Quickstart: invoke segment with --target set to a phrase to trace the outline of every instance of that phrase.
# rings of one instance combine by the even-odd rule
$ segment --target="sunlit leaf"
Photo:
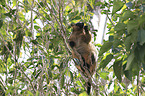
[[[110,72],[106,72],[104,71],[100,73],[100,77],[105,80],[107,80],[109,73]]]
[[[31,91],[27,91],[27,95],[30,96],[34,96],[32,92]]]
[[[21,21],[25,21],[25,17],[22,12],[19,12],[19,18]]]
[[[75,1],[73,0],[72,0],[72,4],[75,5]]]
[[[13,0],[13,7],[16,6],[17,1],[15,0]]]
[[[79,94],[79,96],[88,96],[86,92],[82,92],[84,93]]]
[[[37,92],[36,90],[36,95],[34,96],[39,96],[40,95],[38,90]]]

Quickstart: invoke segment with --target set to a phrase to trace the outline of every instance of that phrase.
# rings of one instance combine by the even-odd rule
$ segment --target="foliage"
[[[145,2],[142,0],[133,1],[133,0],[126,1],[114,0],[109,0],[109,2],[105,2],[101,4],[102,9],[103,7],[102,13],[106,14],[110,22],[107,27],[109,29],[107,34],[109,34],[109,39],[108,41],[104,41],[104,43],[100,49],[99,56],[101,60],[100,66],[99,69],[101,68],[105,71],[107,69],[103,69],[107,66],[109,69],[106,71],[111,71],[111,70],[113,66],[113,72],[114,72],[113,76],[116,76],[119,81],[121,85],[117,86],[119,84],[114,84],[114,90],[115,88],[117,89],[113,91],[114,95],[121,94],[127,94],[125,95],[132,94],[144,94],[144,86],[144,82],[140,81],[139,80],[144,77],[145,67],[145,50],[144,52],[145,46],[145,38],[144,40],[145,32]],[[132,81],[132,87],[130,88],[129,87],[129,81],[125,86],[124,78],[126,81],[126,77],[128,80]],[[136,84],[133,84],[136,80],[137,78],[137,86],[135,89]],[[112,12],[110,9],[113,6]],[[111,80],[110,84],[114,83]],[[133,91],[129,92],[130,89]]]
[[[141,0],[133,1],[134,0],[126,1],[114,0],[109,0],[109,2],[96,2],[96,0],[29,0],[1,0],[0,3],[0,71],[0,93],[10,96],[17,95],[43,96],[60,95],[73,95],[86,96],[85,81],[75,68],[72,61],[70,50],[67,44],[67,40],[70,34],[71,30],[70,24],[78,22],[84,22],[88,24],[91,30],[93,30],[91,20],[93,15],[92,10],[95,10],[95,6],[100,6],[103,15],[105,13],[110,21],[107,25],[109,37],[109,41],[104,41],[104,43],[101,47],[99,53],[99,64],[98,69],[96,73],[100,75],[94,75],[94,80],[98,81],[99,87],[99,91],[96,91],[93,86],[92,92],[92,96],[97,94],[102,95],[128,95],[145,94],[143,90],[144,86],[145,54],[145,41],[144,37],[145,33],[145,11],[145,5],[144,7],[145,2]],[[94,33],[94,40],[96,40],[96,33]],[[133,84],[136,80],[137,84]],[[132,81],[131,85],[129,80]],[[113,7],[113,10],[110,9]]]
[[[93,13],[88,11],[87,7],[87,3],[84,1],[50,0],[45,1],[39,0],[10,0],[4,1],[6,0],[0,0],[0,15],[1,19],[0,20],[0,67],[1,85],[0,87],[7,96],[13,95],[33,95],[40,96],[44,95],[48,96],[55,95],[60,95],[67,94],[65,95],[78,94],[86,94],[84,87],[84,81],[80,74],[79,75],[77,71],[73,71],[70,67],[75,68],[71,62],[70,50],[67,44],[67,39],[70,34],[71,30],[70,25],[73,21],[75,23],[79,21],[87,23],[91,26],[90,19],[93,15]]]

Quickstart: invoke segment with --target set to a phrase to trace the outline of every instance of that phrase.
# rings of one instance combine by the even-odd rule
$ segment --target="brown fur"
[[[83,23],[76,23],[78,24],[73,24],[72,26],[73,30],[68,41],[70,46],[72,49],[72,54],[73,58],[79,59],[81,64],[79,65],[80,64],[75,64],[75,65],[79,71],[81,71],[84,75],[88,77],[92,76],[95,70],[97,62],[96,61],[96,51],[94,46],[91,42],[91,35],[89,31],[88,30],[87,26],[84,26]],[[88,76],[89,75],[91,76]]]

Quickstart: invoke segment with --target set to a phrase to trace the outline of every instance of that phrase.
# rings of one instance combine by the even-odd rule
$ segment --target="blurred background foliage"
[[[35,96],[87,96],[85,90],[85,81],[80,74],[76,69],[72,60],[71,53],[70,49],[67,44],[67,40],[71,32],[70,24],[78,22],[85,22],[89,27],[92,33],[93,37],[93,41],[97,48],[99,52],[98,57],[98,64],[96,72],[93,78],[94,84],[98,84],[98,88],[96,92],[94,85],[91,91],[91,96],[99,95],[100,96],[135,96],[139,95],[143,96],[145,93],[145,35],[145,0],[109,0],[107,1],[93,0],[25,0],[1,0],[0,3],[0,96],[23,96],[21,95]],[[107,31],[103,34],[103,38],[106,34],[109,36],[109,40],[104,39],[102,44],[95,44],[97,38],[97,34],[101,34],[95,30],[93,25],[91,21],[94,15],[96,15],[98,19],[98,24],[100,29],[101,14],[105,14],[106,18],[106,22]]]

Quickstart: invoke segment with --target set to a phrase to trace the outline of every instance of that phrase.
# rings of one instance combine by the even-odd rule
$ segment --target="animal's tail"
[[[87,93],[89,96],[91,89],[91,85],[88,81],[87,83]]]

